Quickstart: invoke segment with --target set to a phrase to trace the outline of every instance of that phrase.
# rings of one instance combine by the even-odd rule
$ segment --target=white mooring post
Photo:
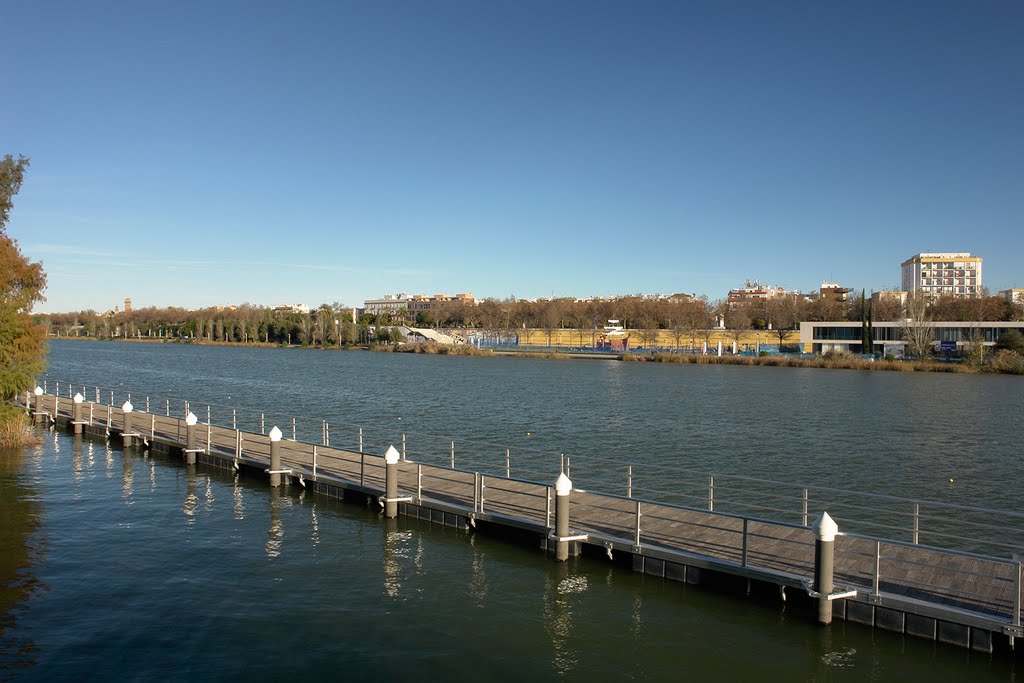
[[[83,418],[82,414],[84,397],[81,393],[76,393],[73,399],[73,415],[72,419],[73,425],[73,433],[80,436],[83,432]]]
[[[269,435],[270,441],[270,485],[273,489],[279,487],[281,483],[281,457],[280,453],[282,433],[280,429],[275,425],[270,431]]]
[[[37,385],[34,390],[35,400],[35,410],[34,408],[35,422],[38,424],[42,423],[43,419],[42,404],[42,396],[44,392],[42,388]]]
[[[400,454],[396,448],[391,444],[385,454],[385,499],[384,504],[385,518],[393,518],[397,517],[398,511],[398,465],[400,458]]]
[[[185,420],[186,426],[186,438],[185,459],[186,465],[196,465],[196,460],[197,447],[196,440],[196,427],[198,420],[197,416],[193,413],[189,412]]]
[[[133,441],[132,432],[132,418],[133,406],[129,400],[126,400],[122,407],[123,414],[122,435],[123,447],[127,448],[131,446]]]
[[[566,561],[569,556],[569,541],[561,540],[569,537],[570,522],[569,515],[570,496],[572,491],[572,482],[563,471],[555,482],[556,499],[555,520],[556,552],[556,561]]]
[[[834,543],[838,530],[838,525],[825,511],[814,523],[813,528],[816,536],[815,553],[815,566],[814,589],[818,594],[818,620],[820,624],[827,625],[832,622],[832,606],[830,598],[834,588],[833,578],[834,562]]]

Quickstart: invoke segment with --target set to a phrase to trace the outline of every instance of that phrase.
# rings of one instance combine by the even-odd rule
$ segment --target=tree
[[[910,354],[919,358],[924,358],[930,355],[933,349],[934,341],[934,327],[931,315],[928,309],[928,301],[923,292],[919,291],[908,297],[906,304],[906,317],[901,326],[903,339]]]
[[[775,296],[766,303],[766,313],[773,332],[779,338],[779,350],[782,351],[785,339],[789,332],[799,321],[799,314],[797,300],[791,296]]]
[[[16,241],[6,234],[6,227],[14,197],[20,189],[29,160],[21,155],[16,162],[10,154],[0,161],[0,424],[14,420],[21,414],[12,409],[9,401],[16,394],[30,387],[35,378],[44,368],[45,354],[45,327],[33,323],[30,314],[33,305],[46,299],[41,295],[47,281],[41,263],[32,263],[21,253]]]

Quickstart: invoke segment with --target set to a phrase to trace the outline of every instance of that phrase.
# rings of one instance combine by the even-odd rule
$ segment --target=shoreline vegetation
[[[82,341],[109,341],[135,343],[178,343],[204,346],[274,348],[319,348],[323,350],[357,350],[378,352],[485,357],[512,357],[557,360],[607,360],[625,362],[645,362],[677,364],[753,366],[768,367],[834,369],[903,372],[931,372],[965,374],[999,374],[1024,375],[1024,357],[1012,351],[997,349],[985,363],[952,363],[929,359],[917,360],[871,359],[841,352],[830,352],[817,356],[775,355],[762,354],[758,356],[679,353],[619,353],[569,352],[553,349],[549,351],[524,351],[480,349],[469,344],[446,345],[430,342],[374,345],[353,345],[346,347],[314,347],[258,342],[221,342],[205,340],[186,340],[155,338],[98,339],[86,337],[62,337]]]

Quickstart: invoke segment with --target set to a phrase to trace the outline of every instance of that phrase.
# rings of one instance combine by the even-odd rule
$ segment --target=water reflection
[[[205,493],[204,502],[205,500],[204,510],[208,513],[212,511],[215,498],[213,492],[212,479],[208,476],[205,478],[206,482]]]
[[[133,492],[133,464],[128,454],[124,453],[122,459],[122,498],[126,503],[131,504]]]
[[[319,521],[315,496],[311,505],[311,542],[313,554],[313,557],[316,558],[316,551],[319,544]]]
[[[150,458],[149,460],[150,466],[150,493],[154,493],[156,490],[156,464],[154,459]]]
[[[280,556],[284,535],[284,530],[281,518],[281,508],[285,503],[280,488],[271,488],[269,497],[270,511],[270,525],[268,529],[267,540],[265,544],[265,551],[268,558],[272,559]]]
[[[182,511],[186,518],[186,525],[190,530],[195,524],[196,511],[198,500],[196,493],[196,465],[185,465],[186,477],[186,492]]]
[[[17,628],[19,611],[14,608],[40,590],[46,590],[45,584],[41,583],[34,572],[35,561],[41,553],[41,539],[34,541],[43,513],[39,491],[30,485],[30,478],[25,476],[27,449],[0,449],[0,519],[4,520],[0,528],[0,604],[0,650],[3,654],[3,671],[19,668],[29,668],[35,665],[37,647],[26,630]]]
[[[234,473],[233,490],[233,502],[232,506],[235,520],[244,520],[245,516],[245,504],[243,495],[244,489],[240,484],[238,472]]]
[[[563,676],[574,671],[579,664],[578,655],[570,644],[573,627],[572,595],[585,591],[587,587],[586,578],[572,574],[567,564],[562,563],[545,577],[545,588],[543,596],[542,615],[544,626],[552,645],[552,665],[557,672]]]
[[[475,533],[469,536],[472,555],[470,580],[467,588],[469,595],[473,597],[481,608],[486,602],[489,585],[484,562],[485,556],[484,552],[477,547],[477,537]]]
[[[72,479],[73,483],[77,484],[81,483],[84,477],[83,448],[83,439],[81,435],[74,435],[72,445]]]
[[[422,566],[418,556],[420,552],[412,553],[411,549],[415,534],[410,530],[399,530],[397,518],[384,520],[383,566],[384,578],[384,592],[391,599],[400,599],[403,587],[402,560],[413,559],[414,566]]]

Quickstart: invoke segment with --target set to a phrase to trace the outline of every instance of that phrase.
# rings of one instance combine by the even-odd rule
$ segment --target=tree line
[[[402,309],[376,315],[364,314],[353,324],[351,307],[325,303],[308,313],[245,304],[239,307],[190,310],[182,308],[145,308],[106,314],[84,311],[36,316],[50,335],[104,338],[148,338],[187,339],[229,343],[256,343],[332,347],[398,341],[393,326],[408,324],[441,328],[472,329],[512,334],[521,329],[543,330],[551,337],[556,330],[575,330],[583,347],[613,318],[625,328],[638,331],[641,341],[653,342],[666,330],[680,346],[709,339],[711,331],[725,329],[737,337],[752,330],[771,330],[780,342],[803,321],[863,321],[867,315],[875,322],[899,320],[909,315],[907,306],[892,298],[873,301],[861,291],[844,302],[828,298],[778,297],[769,300],[733,303],[701,297],[654,298],[637,295],[608,300],[579,301],[567,298],[534,301],[490,298],[474,304],[461,301],[438,302],[431,311],[412,312]],[[998,297],[987,296],[975,299],[940,298],[926,304],[925,314],[932,320],[962,320],[995,321],[1024,319],[1024,310]]]

